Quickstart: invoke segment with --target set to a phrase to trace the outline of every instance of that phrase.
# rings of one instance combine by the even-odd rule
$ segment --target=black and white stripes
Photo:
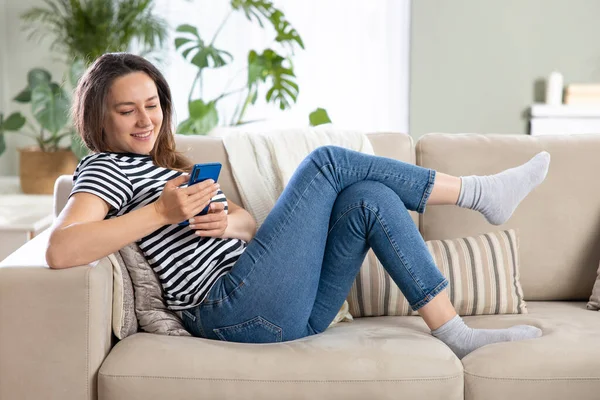
[[[200,304],[215,281],[230,270],[246,247],[246,243],[238,239],[229,239],[198,237],[189,227],[182,227],[176,224],[164,226],[137,241],[140,248],[161,282],[167,304],[171,310],[183,310]],[[167,181],[180,176],[181,172],[171,170],[155,166],[150,156],[127,153],[99,153],[88,156],[81,160],[73,176],[74,185],[71,195],[78,192],[92,193],[106,201],[111,207],[105,219],[118,217],[156,201],[159,197]],[[220,191],[211,201],[225,203],[225,212],[228,211],[226,196]]]

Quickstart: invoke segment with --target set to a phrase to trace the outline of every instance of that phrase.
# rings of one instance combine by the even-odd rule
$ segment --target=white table
[[[53,220],[53,195],[26,195],[20,191],[19,177],[0,177],[0,262],[11,253],[51,225]]]

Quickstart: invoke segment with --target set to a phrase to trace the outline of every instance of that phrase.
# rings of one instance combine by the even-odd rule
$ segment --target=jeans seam
[[[418,302],[413,305],[410,307],[414,310],[412,311],[417,311],[425,305],[430,301],[439,293],[446,288],[448,284],[448,281],[445,277],[437,286],[424,296],[424,298]]]
[[[256,321],[258,324],[277,336],[279,342],[281,342],[283,337],[283,328],[277,325],[272,323],[261,316],[257,316],[241,323],[223,327],[213,329],[213,331],[222,341],[227,341],[225,337],[220,333],[224,330],[235,329],[241,329],[252,324]]]
[[[194,307],[196,308],[182,310],[182,316],[187,312],[188,319],[189,317],[190,319],[190,315],[193,316],[192,324],[199,329],[200,337],[205,338],[207,337],[203,328],[199,314],[200,313],[199,306]],[[188,310],[194,310],[197,312],[193,313]]]
[[[201,304],[201,306],[216,305],[221,303],[229,299],[231,295],[244,285],[247,279],[252,275],[255,270],[257,265],[261,261],[264,256],[265,252],[258,255],[256,260],[251,270],[247,274],[238,286],[231,291],[228,295],[221,299],[217,300],[213,302],[205,302]],[[291,217],[292,212],[293,213],[304,196],[309,187],[319,175],[324,175],[322,169],[333,164],[326,164],[318,169],[318,172],[311,180],[304,191],[303,191],[298,200],[290,211],[288,218],[284,222],[279,224],[280,227],[288,223]],[[268,240],[271,241],[275,238],[279,236],[279,233],[284,229],[279,227],[271,236]]]
[[[434,169],[430,169],[429,172],[429,177],[427,185],[426,185],[420,202],[418,207],[416,211],[421,214],[423,214],[425,210],[426,204],[428,200],[433,189],[433,184],[434,186],[436,172]]]
[[[335,222],[331,227],[328,232],[329,235],[337,225],[341,219],[347,215],[350,212],[357,208],[364,207],[364,204],[353,204],[347,207],[350,207],[340,215]]]
[[[400,261],[415,283],[419,288],[424,295],[425,292],[419,279],[414,276],[412,269],[408,265],[408,264],[397,247],[396,243],[392,239],[390,236],[386,225],[375,210],[371,209],[368,205],[364,204],[363,207],[373,212],[387,237],[389,242],[397,256]]]
[[[420,185],[416,181],[412,179],[408,179],[405,177],[401,175],[385,173],[386,172],[375,171],[375,173],[386,177],[389,177],[401,180],[406,183],[409,183],[411,187],[419,187]],[[363,173],[364,173],[364,171],[359,169],[347,168],[342,167],[338,166],[333,166],[333,164],[328,164],[325,166],[332,166],[335,168],[334,169],[346,171],[354,173],[356,176],[356,172]]]

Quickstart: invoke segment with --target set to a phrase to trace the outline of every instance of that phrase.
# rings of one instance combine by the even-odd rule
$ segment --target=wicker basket
[[[78,159],[71,150],[61,150],[54,152],[43,152],[37,147],[28,147],[19,149],[20,157],[20,182],[23,193],[30,194],[53,194],[55,181],[61,175],[68,175],[73,174],[78,163]]]

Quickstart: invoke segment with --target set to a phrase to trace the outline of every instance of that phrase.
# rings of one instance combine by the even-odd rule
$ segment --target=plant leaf
[[[15,112],[9,116],[2,122],[2,126],[1,131],[17,131],[21,129],[25,125],[26,121],[25,117],[19,112]]]
[[[31,90],[28,86],[27,88],[23,89],[13,100],[18,102],[21,103],[29,103],[31,100]]]
[[[6,149],[5,138],[4,139],[4,134],[0,132],[0,155],[2,155]]]
[[[297,83],[294,82],[295,76],[293,69],[285,66],[286,59],[279,55],[271,49],[265,49],[262,54],[258,54],[252,50],[249,54],[248,59],[249,66],[248,71],[248,87],[250,88],[268,80],[272,83],[266,94],[266,102],[272,102],[279,103],[279,109],[284,110],[290,108],[292,103],[296,102],[299,91]]]
[[[324,124],[331,123],[331,121],[328,115],[326,110],[322,108],[317,108],[317,109],[309,114],[309,121],[311,126],[316,126]]]
[[[180,49],[178,48],[192,41],[191,39],[180,37],[179,37],[175,39],[175,45],[176,49]]]
[[[187,24],[182,24],[184,25],[179,25],[176,30],[176,32],[187,33],[189,33],[200,39],[200,37],[197,28],[191,25]]]
[[[276,42],[293,44],[293,42],[297,43],[301,48],[305,48],[303,42],[298,33],[285,18],[284,14],[280,9],[275,8],[272,1],[264,0],[231,0],[231,5],[234,10],[242,10],[249,21],[253,22],[253,17],[260,26],[263,27],[263,22],[269,21],[276,32]]]
[[[42,127],[46,129],[55,135],[68,123],[69,101],[65,92],[55,83],[36,86],[32,91],[32,111],[36,119]]]
[[[76,87],[79,80],[84,74],[86,69],[86,65],[84,61],[80,59],[75,59],[71,64],[69,70],[69,79],[72,87]]]
[[[227,65],[233,58],[229,52],[218,49],[212,45],[207,46],[202,38],[198,35],[196,29],[195,34],[195,39],[191,39],[188,37],[177,37],[175,40],[176,49],[181,51],[182,56],[200,69],[209,68],[218,68]],[[186,28],[182,31],[189,33],[190,28]],[[187,59],[189,54],[192,59]]]
[[[178,125],[177,133],[188,134],[206,134],[218,124],[218,113],[216,108],[216,104],[213,100],[207,103],[200,99],[189,102],[189,109],[190,117]]]
[[[39,68],[35,68],[30,70],[28,74],[28,83],[30,90],[39,85],[48,84],[51,82],[51,74],[47,70]]]

